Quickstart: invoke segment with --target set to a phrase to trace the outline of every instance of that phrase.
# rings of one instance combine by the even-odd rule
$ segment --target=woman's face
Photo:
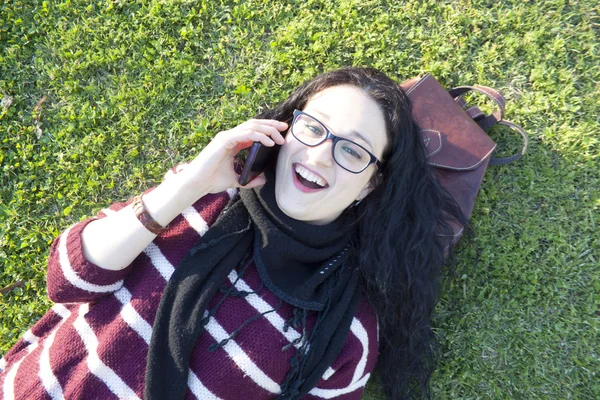
[[[288,130],[286,140],[280,150],[276,166],[276,182],[275,193],[278,206],[288,217],[318,225],[328,224],[338,218],[344,210],[354,202],[363,198],[374,188],[368,182],[376,171],[376,166],[372,164],[359,174],[349,172],[336,163],[332,155],[332,141],[328,140],[315,147],[309,147],[300,142]],[[383,113],[378,104],[362,90],[354,86],[342,85],[328,88],[312,96],[303,110],[320,121],[335,135],[352,140],[361,145],[383,162],[382,155],[387,144],[386,127]],[[314,180],[316,176],[319,183],[325,183],[325,187],[311,190],[302,185],[302,178],[298,178],[299,172],[307,176],[306,169],[315,175],[309,176]]]

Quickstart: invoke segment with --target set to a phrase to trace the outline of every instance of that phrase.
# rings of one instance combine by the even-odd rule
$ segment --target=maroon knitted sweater
[[[203,197],[171,222],[170,229],[159,236],[127,267],[120,271],[106,270],[87,261],[82,254],[81,232],[89,222],[109,215],[133,202],[115,203],[92,218],[75,224],[64,231],[52,244],[48,261],[47,290],[49,298],[56,303],[0,360],[0,387],[4,399],[143,399],[146,359],[155,315],[165,284],[182,258],[215,221],[231,197],[238,193],[232,189],[225,192]],[[284,322],[293,315],[293,307],[285,303],[275,312],[268,313],[243,327],[234,339],[215,351],[209,351],[209,346],[224,339],[244,321],[277,305],[279,299],[263,286],[257,293],[226,299],[199,338],[191,356],[185,399],[275,399],[289,369],[289,360],[295,348],[283,352],[281,348],[301,335],[293,327],[283,330]],[[377,359],[378,351],[378,327],[375,313],[363,294],[359,309],[352,322],[351,329],[341,353],[306,399],[360,399]],[[235,285],[238,290],[255,291],[261,286],[258,272],[252,263]],[[233,269],[225,285],[232,285],[238,277],[239,269]],[[212,300],[210,308],[224,295],[219,291]],[[306,323],[311,330],[315,318],[313,314]],[[169,173],[178,171],[175,166]]]

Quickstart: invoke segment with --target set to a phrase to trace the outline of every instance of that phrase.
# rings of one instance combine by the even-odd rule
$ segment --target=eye
[[[305,128],[309,130],[310,130],[311,133],[318,136],[322,136],[324,133],[323,128],[318,125],[314,123],[307,122],[306,124],[305,122]]]
[[[349,146],[343,146],[343,150],[349,154],[353,157],[360,159],[362,158],[362,152],[357,152],[356,150]]]

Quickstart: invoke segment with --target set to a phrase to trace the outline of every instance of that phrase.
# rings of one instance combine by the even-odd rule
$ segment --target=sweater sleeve
[[[80,222],[76,223],[65,230],[54,240],[51,246],[48,260],[46,282],[48,297],[55,303],[87,302],[92,301],[116,291],[122,287],[124,278],[131,269],[131,264],[122,270],[114,271],[102,268],[90,262],[84,258],[81,234],[86,225],[96,220],[104,218],[110,213],[118,211],[131,203],[133,199],[123,202],[115,202],[107,209],[102,210],[95,216]]]
[[[115,202],[110,207],[103,209],[95,216],[74,224],[62,232],[52,243],[48,259],[46,280],[48,297],[56,303],[91,302],[119,290],[123,285],[124,279],[131,271],[136,261],[132,262],[129,266],[117,271],[108,270],[92,263],[84,257],[81,234],[86,225],[95,220],[101,219],[127,206],[133,202],[133,197],[125,202]],[[208,195],[198,200],[192,207],[198,210],[211,205],[211,198],[217,195]],[[158,237],[165,235],[172,237],[185,234],[184,230],[174,224],[171,228]],[[169,170],[162,181],[184,169],[185,164],[179,164]],[[144,194],[152,191],[154,187],[145,191]],[[226,197],[225,193],[220,197]]]
[[[350,332],[343,348],[337,359],[325,373],[322,378],[304,399],[311,400],[333,399],[340,400],[360,400],[377,361],[378,355],[378,325],[374,310],[365,299],[361,304],[357,313],[352,322]]]

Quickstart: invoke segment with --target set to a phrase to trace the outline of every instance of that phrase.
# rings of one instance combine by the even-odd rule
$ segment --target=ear
[[[369,181],[367,185],[363,188],[359,194],[358,198],[355,200],[360,201],[363,199],[377,187],[383,180],[383,175],[380,173],[378,173],[372,177]]]

